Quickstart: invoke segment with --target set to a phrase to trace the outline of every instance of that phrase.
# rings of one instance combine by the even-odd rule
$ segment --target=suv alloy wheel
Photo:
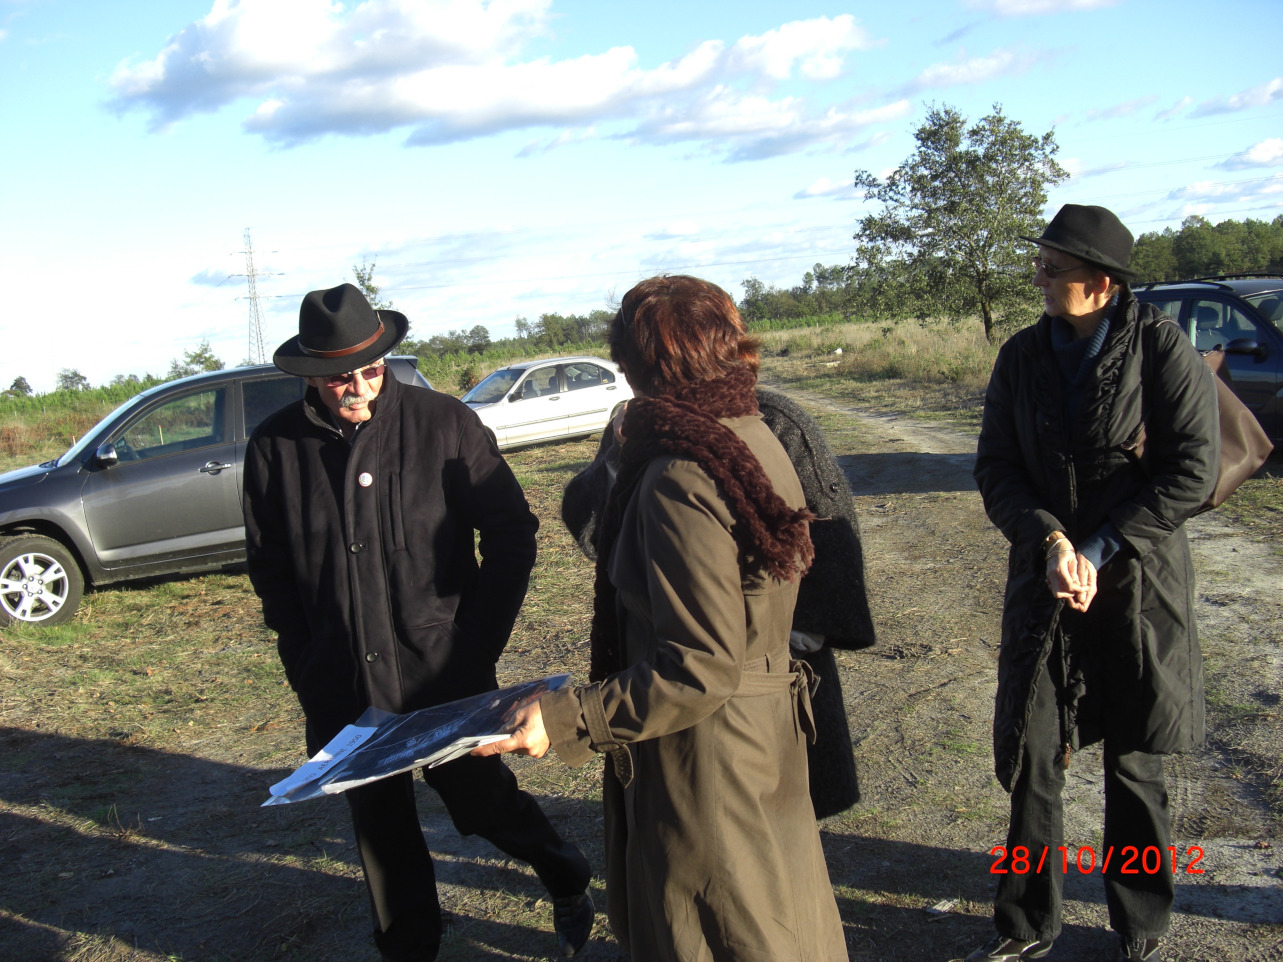
[[[68,621],[75,612],[83,593],[83,577],[75,560],[62,544],[52,539],[37,535],[24,535],[0,541],[0,626],[20,622],[53,626]]]

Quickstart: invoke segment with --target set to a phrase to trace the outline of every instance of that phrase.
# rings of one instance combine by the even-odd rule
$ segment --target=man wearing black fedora
[[[305,397],[264,420],[251,438],[245,459],[244,502],[249,577],[262,602],[265,623],[277,633],[281,663],[305,713],[308,753],[313,754],[370,706],[401,714],[496,688],[495,664],[513,629],[535,559],[536,521],[513,474],[476,416],[454,397],[402,384],[386,373],[384,358],[405,336],[409,322],[400,312],[373,309],[358,288],[347,284],[307,294],[300,309],[299,334],[282,344],[273,359],[279,369],[307,380]],[[466,757],[422,773],[426,782],[441,796],[458,831],[487,838],[506,854],[529,862],[554,901],[554,926],[562,954],[572,956],[586,943],[593,924],[589,865],[579,849],[562,838],[498,757]],[[346,792],[373,912],[375,941],[385,960],[429,962],[437,956],[442,928],[433,864],[419,824],[411,772]]]

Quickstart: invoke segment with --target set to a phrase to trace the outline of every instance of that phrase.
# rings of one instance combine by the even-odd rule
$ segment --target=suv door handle
[[[199,469],[200,473],[216,474],[223,470],[230,469],[234,466],[229,463],[222,463],[211,460]]]

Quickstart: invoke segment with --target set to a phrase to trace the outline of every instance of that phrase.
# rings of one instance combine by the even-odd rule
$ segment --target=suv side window
[[[244,417],[244,435],[247,439],[264,419],[287,405],[301,398],[305,392],[307,384],[303,378],[291,376],[242,381],[242,397]]]
[[[1191,314],[1194,346],[1204,353],[1227,345],[1232,341],[1240,338],[1258,339],[1256,327],[1250,317],[1233,305],[1210,299],[1201,299],[1193,302]]]
[[[1159,310],[1171,317],[1174,320],[1179,322],[1181,318],[1181,311],[1182,301],[1179,297],[1169,299],[1147,299],[1146,302],[1151,304]]]
[[[226,386],[180,397],[151,410],[127,426],[114,442],[118,459],[123,462],[145,460],[221,443],[226,440]]]

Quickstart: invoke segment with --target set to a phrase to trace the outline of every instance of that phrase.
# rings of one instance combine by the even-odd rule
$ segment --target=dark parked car
[[[1201,352],[1224,348],[1231,389],[1253,413],[1276,446],[1283,446],[1283,276],[1227,275],[1185,281],[1135,286],[1135,297],[1158,307],[1178,322]]]
[[[246,439],[265,417],[302,396],[306,383],[268,364],[200,374],[155,386],[123,404],[56,460],[0,475],[0,626],[14,622],[58,624],[72,617],[86,584],[98,585],[134,578],[214,569],[245,561],[241,504],[242,464]],[[429,388],[413,357],[389,358],[390,370],[403,382]]]

